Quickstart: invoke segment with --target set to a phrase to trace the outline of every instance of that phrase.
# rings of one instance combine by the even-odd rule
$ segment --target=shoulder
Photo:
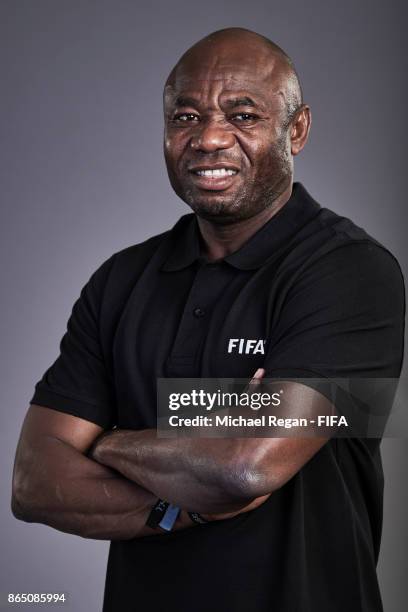
[[[111,328],[119,318],[135,285],[141,277],[149,262],[155,257],[167,259],[166,253],[171,252],[180,235],[189,224],[194,214],[188,214],[181,217],[171,229],[148,238],[142,242],[128,246],[114,253],[102,262],[98,268],[94,271],[82,290],[80,303],[85,305],[92,312],[94,317],[99,319],[104,328]]]
[[[336,276],[343,276],[346,280],[346,274],[351,279],[356,278],[366,282],[372,281],[377,286],[382,282],[400,285],[404,283],[403,273],[397,259],[392,252],[364,229],[355,224],[351,219],[342,216],[324,207],[319,215],[318,221],[321,226],[330,229],[326,239],[309,259],[308,266],[314,266],[329,269]]]
[[[394,301],[394,305],[404,303],[405,285],[402,270],[397,260],[389,250],[371,239],[342,240],[333,244],[327,245],[309,259],[298,271],[296,275],[296,283],[302,287],[308,286],[316,291],[320,290],[333,298],[337,296],[349,302],[357,298],[367,303],[373,300],[378,304],[381,302]]]
[[[318,203],[306,192],[305,205],[313,204],[317,212],[295,236],[293,242],[289,245],[283,262],[283,271],[286,272],[285,277],[293,280],[309,270],[322,270],[340,276],[346,272],[351,276],[367,275],[378,280],[382,277],[391,277],[396,283],[403,283],[403,277],[400,265],[392,252],[378,240],[351,220]]]
[[[301,229],[287,247],[278,269],[278,285],[281,290],[282,303],[295,305],[301,313],[310,303],[311,308],[322,312],[326,306],[335,307],[341,311],[346,308],[352,312],[359,306],[360,310],[391,309],[401,314],[405,307],[405,293],[404,278],[399,264],[393,253],[365,230],[351,220],[316,203],[314,209],[318,210]]]
[[[181,216],[172,228],[156,235],[150,237],[142,242],[130,245],[114,253],[108,258],[102,262],[92,275],[91,279],[95,279],[100,284],[104,284],[114,281],[121,283],[134,281],[140,275],[147,263],[160,249],[171,249],[178,236],[181,234],[195,215],[192,213]]]

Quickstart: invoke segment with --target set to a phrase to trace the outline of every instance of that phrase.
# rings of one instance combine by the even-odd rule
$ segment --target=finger
[[[261,368],[258,368],[255,373],[253,377],[253,379],[261,379],[265,374],[265,369]]]
[[[258,385],[261,383],[262,379],[265,374],[265,370],[262,368],[258,368],[255,372],[253,376],[249,381],[246,386],[244,392],[249,392],[253,387]]]

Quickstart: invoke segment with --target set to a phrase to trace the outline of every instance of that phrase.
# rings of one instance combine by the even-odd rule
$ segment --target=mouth
[[[232,185],[236,176],[239,172],[239,169],[232,165],[220,164],[215,164],[211,166],[198,166],[189,168],[190,173],[194,178],[194,182],[199,188],[211,191],[212,190],[217,191],[226,189]]]

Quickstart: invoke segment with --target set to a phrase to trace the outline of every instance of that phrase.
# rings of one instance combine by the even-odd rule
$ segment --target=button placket
[[[171,354],[171,357],[180,357],[184,356],[193,358],[200,349],[205,336],[211,308],[221,288],[214,273],[215,266],[204,263],[198,267],[190,292],[186,301],[178,330]]]

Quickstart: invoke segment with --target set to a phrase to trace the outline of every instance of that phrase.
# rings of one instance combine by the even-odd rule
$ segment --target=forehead
[[[207,58],[203,58],[199,60],[182,62],[175,70],[170,81],[165,88],[165,103],[172,103],[180,97],[196,97],[202,98],[214,96],[220,98],[238,93],[246,93],[264,103],[278,99],[285,95],[282,80],[282,74],[278,62],[271,57],[252,60],[246,57],[236,58],[226,58],[214,56]]]

